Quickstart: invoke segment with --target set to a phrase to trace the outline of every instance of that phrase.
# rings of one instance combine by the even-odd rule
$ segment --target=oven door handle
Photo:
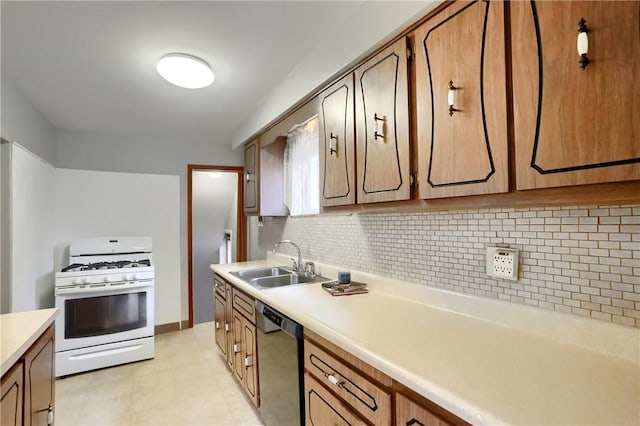
[[[120,292],[129,290],[149,287],[153,286],[153,278],[148,280],[141,280],[131,284],[105,283],[105,285],[96,286],[92,287],[89,285],[83,288],[79,288],[74,286],[66,288],[62,287],[58,287],[54,290],[56,295],[64,295],[81,294],[103,292]]]

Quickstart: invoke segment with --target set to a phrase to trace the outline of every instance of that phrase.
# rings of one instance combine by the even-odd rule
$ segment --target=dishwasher
[[[304,426],[303,366],[303,327],[274,309],[257,300],[256,304],[257,316],[257,329],[258,365],[260,393],[260,404],[258,409],[263,420],[267,426]]]

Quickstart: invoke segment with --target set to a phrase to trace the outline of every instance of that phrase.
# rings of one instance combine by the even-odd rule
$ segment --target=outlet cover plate
[[[493,277],[517,281],[519,269],[519,250],[517,249],[498,247],[492,247],[487,247],[486,260],[486,274]]]

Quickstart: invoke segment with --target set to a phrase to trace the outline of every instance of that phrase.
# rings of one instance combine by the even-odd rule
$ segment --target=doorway
[[[188,267],[189,327],[199,323],[213,321],[214,310],[213,295],[213,273],[209,267],[210,264],[238,262],[246,260],[246,222],[243,212],[243,189],[242,180],[244,169],[239,167],[197,165],[188,165]]]

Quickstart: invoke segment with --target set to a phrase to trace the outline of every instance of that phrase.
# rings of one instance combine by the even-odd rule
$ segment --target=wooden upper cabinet
[[[259,162],[259,207],[258,211],[261,216],[287,216],[289,212],[284,200],[284,153],[288,139],[284,136],[278,136],[275,140],[268,144],[261,140],[259,154],[260,159]]]
[[[420,198],[434,198],[508,192],[507,102],[506,90],[504,4],[499,1],[456,1],[435,15],[414,32],[417,141],[419,192]],[[454,103],[450,109],[450,99]]]
[[[284,166],[283,159],[286,142],[286,137],[280,136],[270,143],[263,141],[254,140],[247,143],[245,147],[244,206],[244,214],[249,215],[276,216],[288,216],[288,210],[284,202]]]
[[[244,210],[245,214],[259,214],[259,147],[257,139],[247,143],[244,148],[244,162],[245,166],[244,187]]]
[[[568,2],[529,1],[525,2],[511,2],[511,15],[515,141],[517,168],[517,189],[525,189],[640,179],[640,31],[640,7],[637,1],[576,1]],[[582,70],[576,45],[582,18],[587,31],[589,63]]]
[[[357,199],[359,203],[405,200],[410,198],[410,155],[407,59],[407,45],[406,38],[402,38],[364,63],[355,70],[357,177],[358,187]]]
[[[319,114],[320,120],[319,126],[320,142],[320,169],[321,201],[323,206],[330,206],[356,204],[355,172],[354,123],[354,115],[353,106],[354,100],[353,73],[348,75],[324,91],[320,96]]]

